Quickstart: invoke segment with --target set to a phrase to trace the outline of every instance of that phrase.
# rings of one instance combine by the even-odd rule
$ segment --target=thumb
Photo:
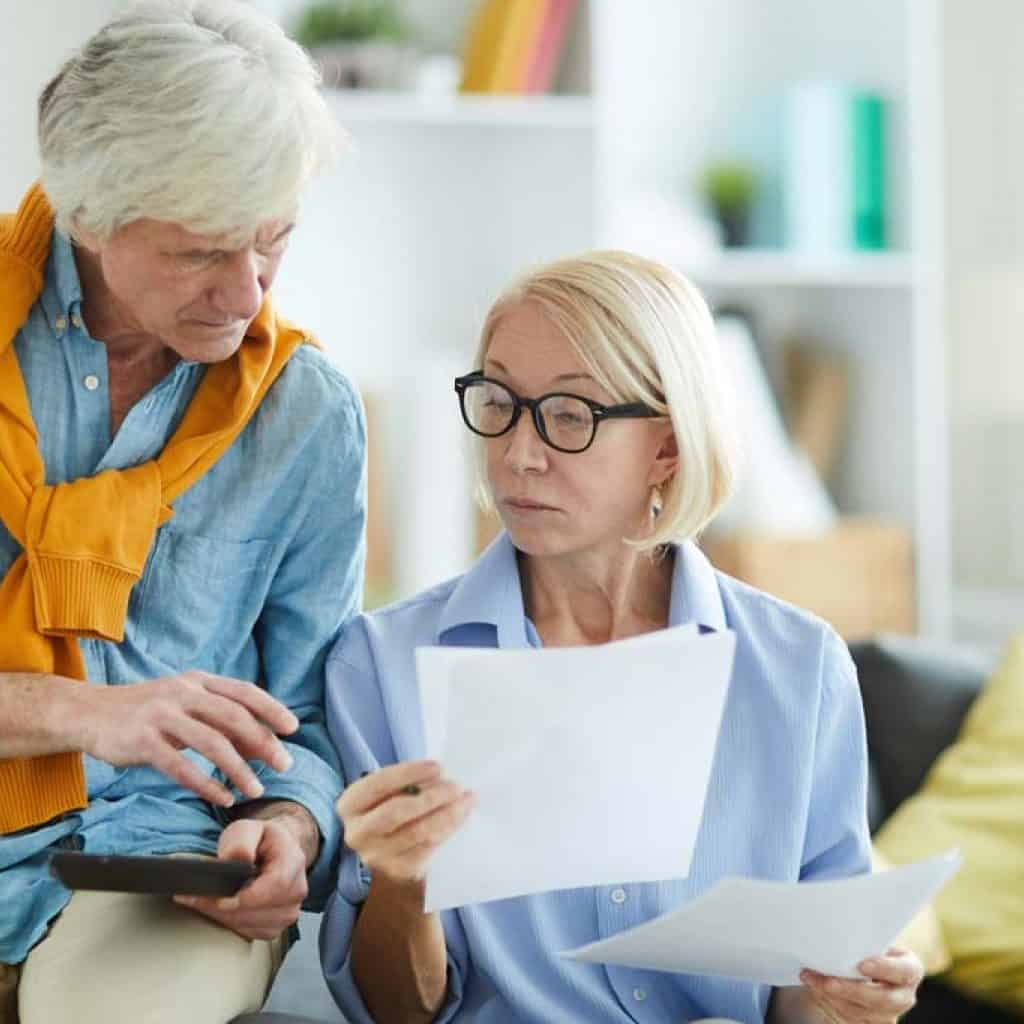
[[[221,834],[218,846],[218,860],[236,860],[255,863],[264,828],[264,822],[250,819],[242,819],[234,822],[227,826]]]

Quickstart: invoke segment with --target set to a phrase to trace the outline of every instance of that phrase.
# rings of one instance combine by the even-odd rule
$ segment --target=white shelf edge
[[[682,264],[679,268],[699,284],[712,287],[765,287],[769,286],[865,288],[899,289],[912,287],[914,280],[913,258],[907,253],[898,251],[874,252],[858,252],[816,255],[769,249],[724,250],[713,257]]]
[[[325,91],[329,104],[343,125],[365,125],[379,126],[420,124],[489,127],[571,126],[588,127],[594,122],[594,105],[591,97],[582,95],[474,95],[460,94],[436,96],[409,92],[366,91],[331,89]]]

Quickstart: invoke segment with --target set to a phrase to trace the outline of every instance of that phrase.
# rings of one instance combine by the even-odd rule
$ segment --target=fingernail
[[[217,905],[218,909],[228,911],[237,909],[239,905],[239,899],[232,897],[218,899]]]
[[[235,801],[233,794],[227,792],[221,795],[220,800],[221,805],[225,807],[230,807],[234,805]]]
[[[176,903],[189,907],[193,906],[195,903],[195,898],[190,896],[180,895],[175,895],[173,898]]]
[[[862,971],[868,971],[876,969],[879,967],[879,962],[874,959],[868,959],[863,961],[858,965],[858,969]]]
[[[281,750],[274,756],[273,765],[278,772],[285,772],[291,769],[294,762],[292,755],[286,750]]]

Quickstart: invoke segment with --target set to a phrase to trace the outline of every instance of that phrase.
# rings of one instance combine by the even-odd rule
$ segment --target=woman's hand
[[[824,976],[806,969],[800,974],[802,979],[828,1024],[895,1024],[899,1017],[911,1009],[916,1001],[916,991],[924,975],[922,963],[915,954],[891,947],[884,956],[869,958],[857,966],[865,977],[864,981]]]
[[[431,854],[463,824],[475,803],[475,795],[453,782],[442,778],[440,765],[430,760],[398,764],[381,769],[348,786],[337,801],[336,808],[345,830],[345,844],[356,853],[374,876],[399,885],[422,882]]]

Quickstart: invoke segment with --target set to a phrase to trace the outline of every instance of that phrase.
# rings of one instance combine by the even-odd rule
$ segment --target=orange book
[[[506,27],[508,10],[511,0],[482,0],[477,6],[470,20],[463,49],[463,67],[460,92],[487,92],[504,31]]]
[[[548,92],[554,83],[572,19],[577,6],[577,0],[546,0],[544,15],[528,64],[523,91],[529,94],[539,94]]]
[[[521,93],[525,91],[526,74],[547,6],[547,0],[506,0],[506,22],[487,91],[495,93]]]

